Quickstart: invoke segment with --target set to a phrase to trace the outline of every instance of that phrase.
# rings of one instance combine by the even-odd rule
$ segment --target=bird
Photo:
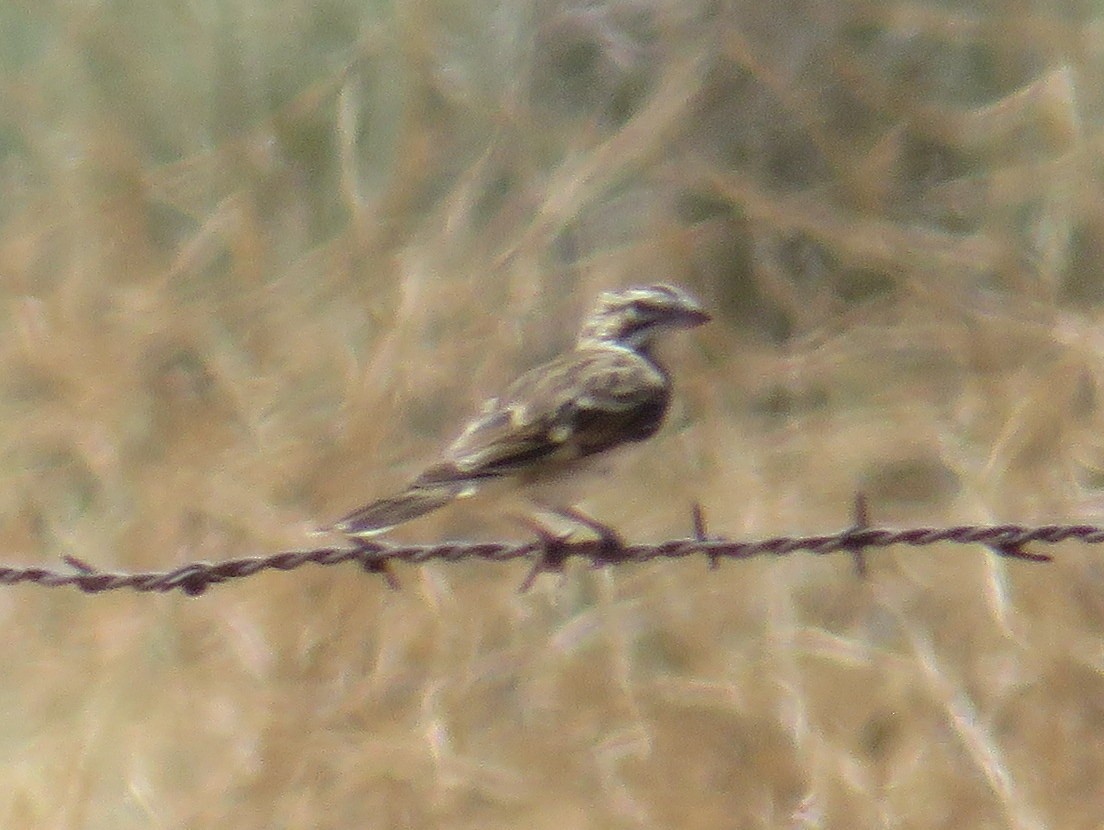
[[[600,293],[592,312],[584,319],[572,349],[518,377],[500,396],[489,398],[441,456],[397,494],[368,503],[325,528],[355,540],[373,537],[471,494],[495,480],[509,480],[522,486],[571,475],[584,461],[617,447],[651,438],[660,428],[670,404],[672,385],[669,373],[656,358],[654,347],[659,336],[672,330],[697,327],[712,319],[700,303],[685,290],[669,284],[656,284]],[[558,512],[594,528],[582,513],[564,508]]]

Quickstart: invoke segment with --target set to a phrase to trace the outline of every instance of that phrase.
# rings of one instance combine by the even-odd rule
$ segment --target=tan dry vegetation
[[[715,531],[741,537],[837,529],[861,487],[877,520],[904,524],[1101,519],[1104,482],[1100,258],[1104,250],[1101,7],[1087,3],[831,2],[355,2],[344,0],[3,4],[0,15],[0,548],[9,563],[55,563],[67,553],[104,568],[156,568],[310,543],[310,528],[398,485],[447,440],[483,395],[568,344],[577,319],[601,288],[663,278],[691,287],[716,311],[716,323],[670,344],[679,400],[664,434],[634,455],[626,472],[585,492],[587,508],[635,540],[685,534],[692,501],[704,502]],[[569,573],[517,594],[524,568],[472,564],[402,569],[399,594],[350,567],[263,575],[199,597],[80,594],[29,587],[1,591],[0,827],[271,827],[1094,828],[1104,823],[1104,573],[1100,551],[1064,544],[1049,567],[997,560],[979,547],[879,552],[862,582],[844,558],[741,562],[712,572],[696,561]],[[395,534],[404,539],[519,536],[503,507],[450,509]]]

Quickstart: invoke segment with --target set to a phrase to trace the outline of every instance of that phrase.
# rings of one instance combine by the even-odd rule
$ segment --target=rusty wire
[[[218,562],[193,562],[170,570],[127,573],[100,570],[73,556],[63,557],[70,570],[64,571],[43,567],[0,567],[0,585],[28,583],[49,587],[70,586],[89,594],[128,588],[140,592],[181,592],[193,596],[203,594],[211,585],[249,577],[267,570],[293,571],[309,563],[326,566],[356,561],[366,572],[380,574],[393,589],[400,586],[389,565],[398,561],[416,565],[435,560],[450,562],[474,559],[501,562],[524,559],[533,564],[520,589],[526,590],[540,572],[562,570],[569,559],[581,559],[596,567],[701,556],[714,568],[724,559],[743,559],[765,555],[780,556],[802,551],[816,555],[844,552],[851,556],[860,575],[866,572],[866,551],[900,545],[922,547],[940,543],[981,544],[1000,556],[1034,562],[1050,562],[1050,555],[1026,551],[1025,544],[1055,544],[1072,539],[1086,545],[1104,543],[1104,527],[1089,525],[970,525],[900,529],[877,528],[869,525],[865,501],[861,496],[856,499],[854,525],[840,532],[813,536],[783,536],[745,543],[707,534],[702,511],[696,505],[693,514],[694,536],[655,544],[627,544],[611,531],[596,539],[573,541],[545,534],[525,543],[475,543],[455,542],[401,546],[382,542],[355,540],[347,547],[325,547],[230,559]]]

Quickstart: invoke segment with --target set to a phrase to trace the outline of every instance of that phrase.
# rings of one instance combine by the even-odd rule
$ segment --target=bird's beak
[[[710,314],[700,307],[698,308],[686,309],[682,317],[683,325],[688,328],[696,327],[704,324],[710,322],[712,318]]]

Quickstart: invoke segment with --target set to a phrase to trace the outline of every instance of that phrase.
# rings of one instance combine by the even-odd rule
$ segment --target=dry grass
[[[690,286],[717,311],[717,323],[671,345],[680,397],[666,432],[586,502],[593,512],[639,540],[686,533],[690,502],[704,502],[716,530],[747,537],[838,528],[859,486],[883,523],[1100,519],[1104,480],[1100,258],[1104,251],[1102,9],[1089,3],[827,2],[534,2],[239,0],[214,4],[6,3],[0,9],[0,544],[6,562],[53,562],[67,552],[103,567],[161,567],[302,543],[308,529],[403,481],[486,393],[568,343],[575,321],[601,287],[665,278]],[[0,827],[271,827],[1095,828],[1104,823],[1104,574],[1099,551],[1066,545],[1046,568],[956,549],[880,553],[861,582],[846,559],[739,563],[712,573],[692,562],[569,574],[517,595],[524,568],[471,565],[404,570],[400,594],[348,569],[265,576],[200,597],[100,596],[25,587],[1,592]],[[445,512],[399,534],[403,538],[518,534],[490,509]]]

